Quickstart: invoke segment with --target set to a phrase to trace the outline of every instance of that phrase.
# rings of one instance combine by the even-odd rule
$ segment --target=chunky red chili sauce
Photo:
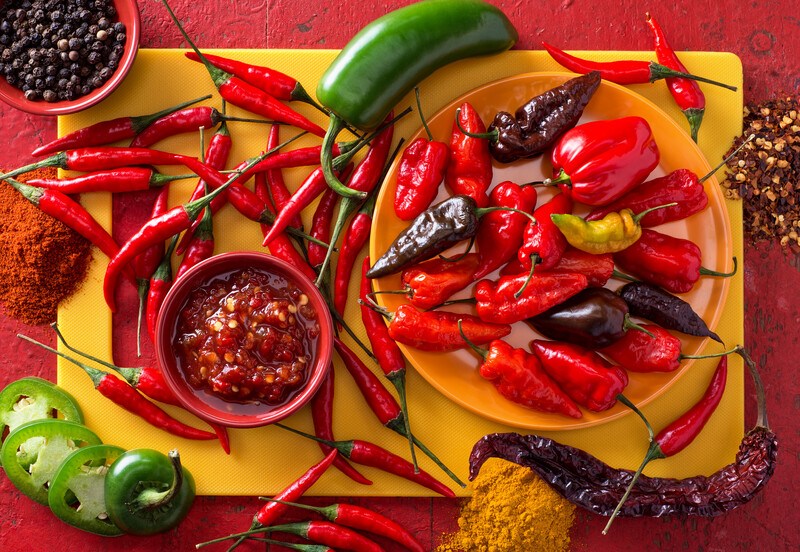
[[[179,314],[174,341],[179,364],[189,382],[194,388],[230,402],[278,405],[284,403],[305,384],[312,363],[320,330],[317,315],[308,298],[295,284],[281,275],[268,273],[251,267],[224,274],[191,292]]]

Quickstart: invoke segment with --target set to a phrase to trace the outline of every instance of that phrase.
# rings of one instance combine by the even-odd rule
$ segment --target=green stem
[[[415,98],[419,116],[426,133],[428,140],[431,141],[433,140],[433,136],[431,131],[429,127],[423,112],[420,99],[420,95],[419,86],[415,86],[414,90],[415,92]]]
[[[146,488],[129,504],[136,512],[145,511],[153,511],[167,506],[180,491],[184,481],[184,477],[179,454],[177,449],[172,449],[168,454],[173,475],[173,480],[168,489],[164,491],[158,491],[154,488]]]
[[[329,126],[323,139],[321,157],[321,165],[326,182],[331,189],[341,196],[359,200],[365,199],[366,195],[364,192],[359,192],[351,189],[340,181],[334,171],[333,148],[336,138],[344,127],[344,120],[331,112]]]
[[[155,121],[182,109],[186,108],[196,103],[209,99],[213,96],[210,94],[184,102],[154,113],[148,115],[131,117],[131,126],[136,134],[140,133]]]
[[[632,330],[640,331],[646,334],[652,338],[656,338],[654,334],[642,326],[631,320],[630,315],[626,313],[624,317],[623,324],[623,329],[627,331]]]
[[[137,281],[138,308],[137,315],[137,328],[136,335],[137,357],[141,357],[141,328],[143,319],[145,303],[149,288],[149,280],[145,278],[138,278]]]
[[[703,77],[684,72],[676,71],[665,66],[654,62],[650,62],[650,82],[654,82],[656,80],[667,78],[685,78],[725,88],[732,91],[736,91],[737,87],[716,81]]]
[[[463,127],[460,120],[460,114],[461,110],[459,107],[456,111],[455,118],[456,125],[460,132],[469,137],[479,139],[484,139],[488,140],[492,142],[497,142],[499,139],[499,130],[495,128],[494,130],[488,132],[480,133],[474,133],[466,130]]]
[[[612,272],[612,277],[632,282],[636,282],[638,280],[632,276],[629,275],[621,272],[614,268]]]
[[[660,205],[649,208],[637,214],[633,215],[633,219],[634,223],[638,224],[641,219],[651,212],[669,207],[676,206],[678,202],[672,202],[672,203]]]
[[[698,359],[715,358],[729,355],[730,354],[738,353],[740,348],[741,347],[737,346],[732,349],[718,353],[714,353],[703,355],[680,355],[680,359]]]
[[[536,253],[532,253],[530,256],[531,262],[531,267],[528,276],[519,290],[514,294],[514,298],[517,299],[522,295],[532,279],[534,275],[536,265],[541,261],[541,257]]]
[[[468,338],[463,331],[462,322],[460,318],[457,323],[460,335],[469,347],[485,361],[488,355],[488,351],[479,347]]]
[[[391,382],[398,394],[400,408],[403,419],[402,428],[393,428],[407,438],[409,443],[411,458],[415,473],[419,473],[419,470],[414,443],[415,438],[411,431],[410,425],[410,421],[407,403],[405,380],[405,369],[401,370],[397,370],[385,376]]]
[[[734,266],[732,271],[727,273],[715,271],[709,269],[704,267],[700,267],[699,272],[702,275],[720,277],[731,277],[735,275],[737,271],[738,267],[738,262],[736,257],[733,257],[733,262]]]
[[[67,158],[65,152],[60,152],[52,156],[34,163],[29,164],[18,168],[8,173],[0,174],[0,180],[4,180],[41,168],[50,167],[54,167],[62,169],[67,169]]]

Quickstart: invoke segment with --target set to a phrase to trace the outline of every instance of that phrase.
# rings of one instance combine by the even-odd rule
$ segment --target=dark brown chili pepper
[[[734,462],[707,477],[702,475],[684,479],[640,477],[618,515],[627,517],[642,516],[656,517],[674,514],[695,515],[707,517],[717,516],[749,502],[766,484],[774,472],[777,456],[777,436],[768,426],[764,388],[755,365],[742,347],[735,351],[742,356],[754,380],[758,399],[758,417],[755,427],[744,436]],[[487,458],[499,457],[530,468],[545,480],[557,492],[575,504],[600,515],[610,516],[623,495],[634,474],[631,470],[614,469],[583,450],[558,443],[549,438],[511,433],[486,435],[474,445],[470,458],[470,480],[474,479]]]
[[[723,344],[722,339],[714,332],[710,330],[703,319],[694,311],[689,303],[657,286],[643,282],[630,282],[618,290],[618,294],[627,304],[632,315],[648,319],[668,329],[675,330],[690,335],[702,337],[708,337]]]

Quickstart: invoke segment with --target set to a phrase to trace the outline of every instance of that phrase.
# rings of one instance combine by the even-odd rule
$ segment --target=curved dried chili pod
[[[632,315],[648,319],[668,329],[675,330],[690,335],[702,337],[708,337],[723,344],[722,339],[714,332],[710,330],[703,319],[694,311],[689,303],[657,286],[643,282],[630,282],[621,288],[618,293],[627,303]]]
[[[514,115],[504,111],[498,112],[487,130],[488,134],[495,133],[498,139],[490,141],[490,153],[500,163],[509,163],[519,159],[535,157],[550,148],[563,133],[576,125],[588,103],[601,82],[600,73],[595,71],[572,79],[531,99],[516,110]]]

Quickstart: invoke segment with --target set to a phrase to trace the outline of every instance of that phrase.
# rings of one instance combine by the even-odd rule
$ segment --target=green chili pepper
[[[347,189],[336,177],[332,169],[332,147],[338,134],[347,123],[359,129],[371,130],[377,127],[400,100],[425,78],[444,65],[469,57],[499,53],[516,44],[519,35],[509,20],[498,8],[481,0],[424,0],[391,12],[367,25],[345,46],[320,79],[316,93],[319,102],[331,111],[331,121],[323,143],[321,159],[327,182],[334,190]]]
[[[587,253],[596,254],[614,253],[626,249],[641,237],[642,231],[640,220],[651,211],[676,205],[676,202],[651,208],[637,214],[626,208],[618,212],[610,213],[600,220],[594,221],[588,221],[578,216],[570,214],[551,214],[551,219],[562,233],[570,245]]]
[[[67,523],[85,531],[105,536],[118,536],[123,532],[107,517],[104,484],[107,469],[125,450],[117,446],[101,444],[84,447],[73,452],[64,459],[50,484],[48,495],[48,503],[54,514]]]
[[[181,464],[177,450],[170,451],[168,456],[158,451],[149,449],[135,449],[122,454],[110,467],[105,479],[105,496],[108,515],[118,527],[126,533],[140,535],[149,535],[166,531],[174,527],[187,516],[195,497],[195,485],[193,477]]]

